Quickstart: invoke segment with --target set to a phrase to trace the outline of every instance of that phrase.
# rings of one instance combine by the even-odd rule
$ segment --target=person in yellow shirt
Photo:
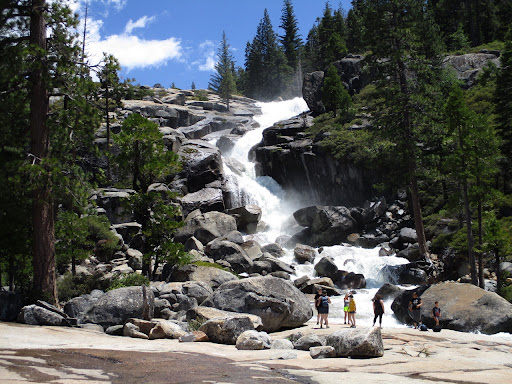
[[[356,312],[356,304],[352,294],[350,294],[349,297],[349,310],[348,308],[349,316],[349,323],[351,328],[356,328],[355,314]]]

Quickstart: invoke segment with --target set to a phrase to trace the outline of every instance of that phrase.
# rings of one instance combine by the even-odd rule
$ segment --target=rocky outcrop
[[[496,67],[500,67],[499,52],[482,52],[478,53],[472,53],[460,55],[451,55],[446,57],[443,61],[443,66],[446,68],[451,68],[455,71],[457,78],[463,82],[465,88],[469,88],[474,85],[475,81],[482,69],[490,63],[494,64]]]
[[[360,92],[363,87],[370,83],[372,77],[364,69],[363,59],[365,58],[361,56],[354,56],[350,55],[345,58],[331,64],[336,68],[345,88],[348,90],[351,95]],[[322,102],[322,94],[321,90],[324,82],[324,72],[328,70],[326,67],[325,71],[317,71],[312,73],[308,73],[304,76],[302,92],[303,97],[311,111],[317,114],[321,114],[325,112],[325,107]]]
[[[325,245],[335,245],[346,241],[347,236],[355,230],[357,226],[356,220],[352,217],[348,208],[340,206],[311,206],[294,212],[294,217],[300,226],[309,228],[310,234],[308,240],[308,244],[316,246]]]
[[[204,188],[209,184],[218,181],[222,181],[223,175],[223,166],[220,152],[218,148],[203,140],[188,140],[183,143],[178,153],[182,164],[182,171],[177,177],[186,180],[187,189],[186,193],[191,193],[196,192]]]
[[[242,313],[249,313],[257,315],[261,318],[264,331],[271,332],[287,327],[296,327],[302,325],[312,317],[313,313],[309,301],[306,296],[297,289],[291,282],[271,276],[246,278],[238,281],[231,281],[222,285],[202,304],[224,310]]]
[[[378,181],[378,177],[373,172],[356,165],[352,161],[336,159],[323,147],[305,133],[306,128],[312,124],[312,119],[304,117],[299,117],[280,122],[263,131],[263,140],[252,151],[254,158],[258,164],[256,168],[258,175],[271,177],[288,192],[293,193],[300,191],[300,200],[311,202],[325,204],[354,206],[363,204],[367,200],[371,198],[373,190],[372,185]]]

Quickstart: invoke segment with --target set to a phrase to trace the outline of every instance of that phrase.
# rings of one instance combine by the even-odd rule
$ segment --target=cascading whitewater
[[[269,176],[256,176],[253,163],[249,161],[249,152],[252,147],[261,141],[263,130],[278,122],[298,115],[309,108],[301,97],[286,101],[265,103],[257,103],[263,114],[253,117],[260,124],[260,128],[250,131],[237,141],[228,158],[224,158],[224,163],[232,165],[225,168],[232,206],[239,206],[247,204],[255,204],[262,208],[262,220],[269,226],[265,232],[250,236],[262,245],[273,242],[282,232],[282,226],[291,216],[294,211],[302,207],[287,199],[285,193],[278,183]],[[377,290],[384,282],[379,272],[384,266],[406,264],[408,260],[391,256],[380,257],[377,249],[365,249],[349,246],[323,247],[322,253],[316,257],[316,263],[324,256],[329,256],[333,258],[338,268],[350,272],[361,273],[366,277],[368,289],[358,290],[355,296],[357,307],[357,323],[361,325],[371,325],[373,318],[373,311],[371,301]],[[293,251],[288,250],[282,260],[296,267],[296,278],[306,275],[314,278],[314,264],[299,265],[294,260]],[[343,297],[333,297],[330,315],[331,321],[337,323],[343,322]],[[383,325],[387,327],[394,327],[403,326],[394,319],[390,306],[391,302],[386,302],[386,313],[383,319]],[[236,172],[230,169],[236,167]]]

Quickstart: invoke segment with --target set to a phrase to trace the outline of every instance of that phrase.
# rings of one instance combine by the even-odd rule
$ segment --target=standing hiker
[[[414,328],[418,328],[419,324],[421,324],[421,307],[423,304],[422,300],[418,296],[417,292],[413,292],[412,298],[409,303],[409,311],[411,316],[413,320]]]
[[[385,311],[384,308],[384,303],[381,296],[378,294],[376,294],[373,300],[373,306],[374,316],[373,325],[374,327],[377,319],[378,317],[379,319],[379,325],[381,328],[382,324],[382,317]]]

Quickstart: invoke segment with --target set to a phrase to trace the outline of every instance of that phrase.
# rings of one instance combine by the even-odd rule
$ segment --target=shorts
[[[352,312],[348,312],[351,314],[357,313],[354,311],[350,311]]]
[[[411,315],[412,318],[414,322],[421,322],[421,310],[417,309],[413,309]]]
[[[347,306],[344,307],[344,312],[349,312],[349,307]]]
[[[329,307],[324,307],[320,306],[319,308],[318,306],[318,313],[321,314],[328,314],[329,312]]]

